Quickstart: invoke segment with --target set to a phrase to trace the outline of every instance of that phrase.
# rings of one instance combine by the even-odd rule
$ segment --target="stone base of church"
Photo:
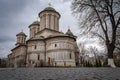
[[[60,67],[75,67],[76,65],[74,60],[57,60],[52,64],[51,65],[51,66]]]

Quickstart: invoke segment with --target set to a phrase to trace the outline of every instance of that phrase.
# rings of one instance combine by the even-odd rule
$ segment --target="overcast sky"
[[[72,13],[70,8],[71,4],[71,0],[0,0],[0,57],[5,57],[10,53],[12,48],[15,46],[16,40],[16,34],[20,32],[23,28],[23,30],[26,34],[28,36],[27,39],[29,36],[29,29],[28,27],[32,22],[37,20],[38,14],[41,11],[48,6],[48,3],[51,2],[53,8],[54,8],[61,14],[60,25],[60,31],[66,32],[68,28],[69,25],[70,27],[72,32],[76,35],[79,33],[79,28],[77,26],[77,20],[73,17],[71,13]],[[94,42],[94,40],[90,40],[93,42],[90,42],[85,40],[84,39],[84,44],[85,42],[89,45],[93,44],[92,43],[97,43],[99,42]],[[82,41],[83,43],[83,40]]]
[[[60,31],[66,32],[68,28],[69,25],[71,29],[74,34],[77,34],[78,30],[76,21],[74,17],[72,16],[70,8],[71,0],[0,0],[0,57],[8,56],[6,55],[9,54],[11,49],[13,48],[16,41],[16,34],[20,32],[23,28],[23,30],[29,37],[29,29],[28,27],[32,22],[37,20],[38,14],[38,13],[46,7],[47,7],[49,2],[51,2],[52,6],[53,7],[61,14],[60,25]]]

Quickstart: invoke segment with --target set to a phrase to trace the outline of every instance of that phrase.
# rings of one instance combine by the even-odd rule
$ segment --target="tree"
[[[113,58],[113,53],[115,49],[115,45],[117,40],[116,41],[117,37],[117,33],[116,35],[118,28],[120,28],[120,9],[119,4],[120,6],[120,0],[73,0],[72,5],[71,7],[74,15],[78,15],[76,16],[79,17],[79,21],[81,28],[83,28],[86,30],[82,32],[86,33],[85,32],[85,31],[90,32],[90,31],[95,33],[95,35],[96,35],[103,39],[103,40],[105,44],[107,49],[108,61],[108,65],[112,67],[117,67],[114,65]]]
[[[91,45],[90,49],[90,53],[92,53],[93,54],[95,59],[99,58],[98,57],[98,49],[96,47],[92,47]]]
[[[0,61],[0,67],[4,68],[7,67],[7,58],[1,58]]]
[[[0,67],[1,65],[1,57],[0,59]]]
[[[118,51],[120,51],[120,28],[118,28],[117,33],[116,37],[117,35],[116,45],[117,46],[115,46]]]
[[[85,44],[79,44],[79,48],[80,46],[79,51],[80,51],[79,54],[79,62],[80,66],[83,66],[85,59],[84,58],[86,51],[84,45]]]

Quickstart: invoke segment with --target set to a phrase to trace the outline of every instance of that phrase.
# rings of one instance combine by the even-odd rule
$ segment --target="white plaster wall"
[[[33,53],[34,54],[30,54],[30,60],[36,61],[38,59],[38,55]]]
[[[74,52],[75,52],[74,48],[75,50],[74,45],[75,41],[71,39],[67,38],[53,38],[55,39],[48,40],[47,43],[47,53],[46,58],[47,60],[45,61],[48,61],[48,57],[52,59],[54,59],[54,60],[57,64],[57,66],[64,66],[66,63],[66,66],[75,66],[75,55]],[[70,57],[70,52],[71,54],[71,60]],[[55,46],[56,45],[58,46]]]

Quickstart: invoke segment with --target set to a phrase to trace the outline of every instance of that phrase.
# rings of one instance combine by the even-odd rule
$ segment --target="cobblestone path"
[[[120,68],[5,68],[7,69],[3,68],[0,68],[0,80],[120,80]]]

